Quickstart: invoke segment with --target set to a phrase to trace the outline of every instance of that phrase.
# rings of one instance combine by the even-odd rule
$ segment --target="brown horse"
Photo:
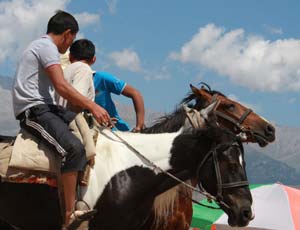
[[[211,90],[210,87],[205,84],[206,88],[197,88],[191,85],[192,93],[183,99],[182,103],[194,103],[190,106],[195,109],[200,110],[208,105],[214,100],[220,101],[216,110],[217,120],[220,126],[227,128],[241,137],[243,142],[247,142],[258,143],[262,148],[275,140],[275,128],[266,120],[248,108],[239,103],[228,98],[220,92]],[[153,230],[188,230],[192,219],[192,200],[189,198],[192,197],[192,191],[183,186],[179,186],[179,189],[173,209],[172,215],[170,215],[167,222],[156,224],[153,228]],[[173,132],[177,131],[185,118],[184,112],[176,112],[170,115],[163,117],[155,124],[143,131],[146,133],[169,132]]]
[[[275,129],[273,125],[265,119],[254,112],[251,109],[247,108],[241,104],[228,98],[219,92],[215,91],[209,90],[202,88],[199,89],[191,85],[192,93],[182,102],[188,102],[192,100],[196,100],[195,104],[194,109],[200,110],[201,108],[205,107],[209,104],[216,99],[220,101],[219,105],[216,111],[217,118],[220,126],[227,128],[232,131],[239,135],[243,138],[244,142],[258,143],[262,148],[275,140]]]

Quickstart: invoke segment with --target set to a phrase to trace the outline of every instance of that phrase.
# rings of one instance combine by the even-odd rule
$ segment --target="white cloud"
[[[140,60],[138,54],[134,51],[130,49],[123,49],[125,50],[112,52],[109,56],[115,63],[115,65],[119,67],[120,68],[128,70],[134,72],[138,72],[142,71],[142,69],[140,65]]]
[[[265,25],[263,25],[266,30],[272,34],[276,34],[281,35],[283,34],[282,28],[279,28],[272,26],[264,24]]]
[[[115,14],[117,11],[117,4],[118,0],[106,0],[106,3],[110,13],[113,14]]]
[[[149,81],[152,80],[167,80],[171,79],[171,76],[166,66],[162,66],[160,70],[161,71],[156,72],[156,73],[152,71],[153,72],[149,72],[149,70],[145,75],[144,79]]]
[[[94,14],[86,12],[81,12],[83,13],[75,14],[74,15],[74,16],[78,21],[80,28],[85,27],[89,25],[96,24],[100,22],[100,15],[98,14]]]
[[[9,59],[15,61],[28,44],[33,40],[46,32],[48,20],[58,9],[64,10],[71,0],[50,0],[46,1],[34,0],[6,0],[0,2],[0,51],[0,64],[4,62],[4,60]],[[100,16],[83,12],[77,15],[79,24],[81,27],[96,23],[100,20]]]
[[[190,41],[184,44],[180,51],[171,53],[169,57],[174,60],[178,60],[184,63],[193,63],[215,71],[222,75],[227,76],[233,83],[253,89],[265,91],[300,91],[300,40],[294,39],[285,39],[273,41],[265,40],[261,37],[252,35],[246,36],[243,29],[238,29],[226,32],[224,28],[218,27],[213,24],[209,24],[204,27],[199,29],[198,33],[194,35]]]

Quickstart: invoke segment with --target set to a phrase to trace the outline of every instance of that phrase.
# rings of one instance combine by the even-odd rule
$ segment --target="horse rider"
[[[70,85],[64,78],[62,69],[60,63],[59,53],[65,53],[73,42],[79,29],[76,19],[69,13],[62,11],[58,11],[55,15],[51,17],[48,23],[46,34],[35,40],[26,48],[21,57],[16,71],[14,85],[12,91],[14,112],[17,119],[20,120],[20,126],[43,140],[63,158],[61,169],[62,173],[62,181],[64,192],[64,196],[66,211],[64,215],[65,225],[69,225],[70,217],[74,209],[77,177],[78,173],[83,170],[87,162],[84,146],[69,130],[68,125],[75,117],[76,113],[57,105],[55,98],[55,91],[72,104],[82,109],[88,109],[99,123],[110,124],[110,117],[107,111],[93,101],[85,97]]]
[[[118,95],[122,94],[127,97],[132,99],[136,115],[136,124],[132,131],[139,132],[144,126],[144,121],[145,113],[143,97],[139,91],[122,80],[119,79],[113,75],[106,72],[93,72],[90,67],[96,60],[94,44],[89,40],[85,39],[81,39],[76,41],[71,45],[68,60],[66,55],[61,55],[62,64],[64,67],[64,75],[67,81],[80,92],[91,99],[95,99],[96,103],[106,109],[111,117],[116,118],[115,128],[121,131],[129,131],[130,129],[128,123],[121,118],[111,97],[111,93]],[[66,100],[59,98],[59,104],[66,106],[70,106]],[[95,88],[94,93],[90,91]],[[93,73],[93,77],[91,77],[92,73]]]

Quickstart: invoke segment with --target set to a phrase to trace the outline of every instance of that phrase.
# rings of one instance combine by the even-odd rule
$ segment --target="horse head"
[[[213,197],[223,210],[227,213],[229,225],[241,227],[247,225],[254,217],[251,207],[252,203],[252,199],[248,184],[245,167],[243,148],[241,143],[236,135],[222,128],[215,126],[211,126],[204,129],[194,129],[191,134],[184,134],[180,136],[174,142],[178,146],[173,152],[174,157],[170,161],[175,168],[188,169],[197,182],[200,188],[207,194]],[[190,135],[195,135],[192,139]]]
[[[200,89],[190,85],[192,90],[192,94],[188,98],[184,99],[184,102],[188,101],[195,100],[194,108],[198,110],[205,107],[213,101],[218,99],[219,103],[216,109],[216,114],[218,122],[220,126],[225,127],[229,129],[242,137],[244,142],[249,142],[258,143],[262,148],[275,140],[275,129],[273,125],[265,119],[254,112],[250,109],[235,101],[228,98],[219,92],[208,89],[200,88]]]

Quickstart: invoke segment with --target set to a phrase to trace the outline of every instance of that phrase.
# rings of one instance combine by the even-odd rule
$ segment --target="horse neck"
[[[93,169],[91,171],[90,183],[86,191],[85,200],[91,205],[95,204],[97,197],[99,197],[103,191],[105,185],[110,181],[112,177],[116,175],[120,172],[131,168],[137,166],[147,167],[153,170],[153,167],[144,162],[121,140],[117,137],[109,130],[105,130],[104,133],[98,135],[96,150],[95,164]],[[173,141],[181,132],[158,134],[142,134],[126,132],[115,132],[119,136],[134,148],[146,158],[162,169],[168,171],[171,167],[169,162],[171,157],[171,150]]]
[[[178,171],[189,170],[193,176],[199,164],[204,158],[211,148],[212,144],[212,140],[209,139],[202,131],[198,129],[192,133],[188,133],[184,135],[181,135],[176,138],[173,143],[172,155],[170,161],[171,166]]]

